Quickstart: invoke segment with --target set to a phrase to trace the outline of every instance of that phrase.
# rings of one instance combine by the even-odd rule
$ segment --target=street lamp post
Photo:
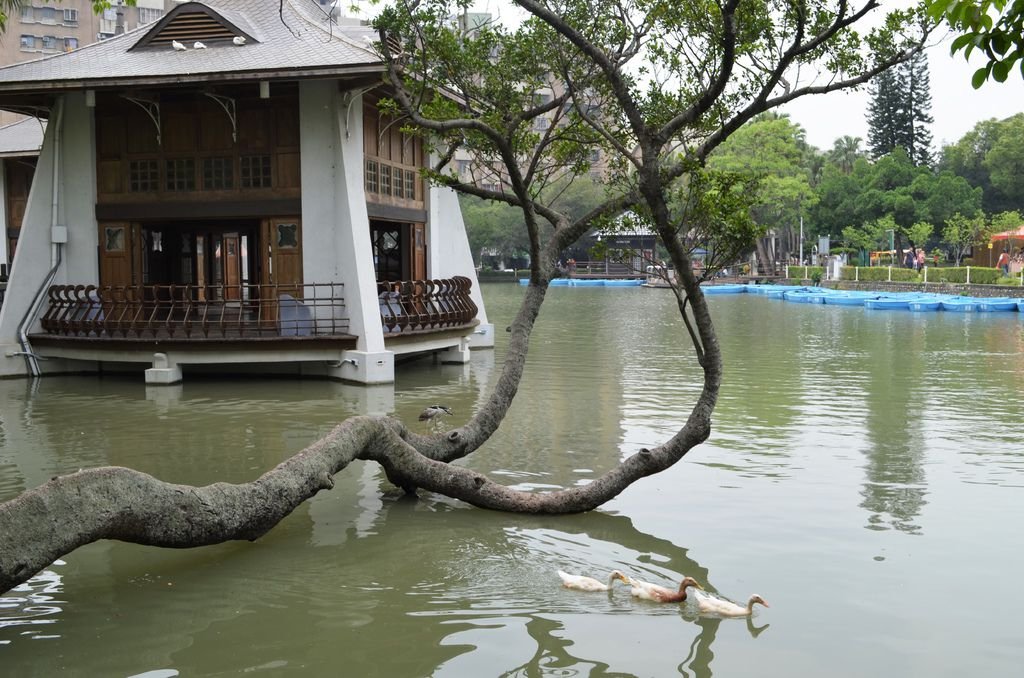
[[[801,213],[800,218],[800,228],[799,251],[799,264],[802,265],[804,264],[803,253],[803,242],[804,238],[803,233],[803,218]]]

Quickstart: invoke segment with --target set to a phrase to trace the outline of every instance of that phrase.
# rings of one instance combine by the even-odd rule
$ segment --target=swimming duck
[[[725,617],[744,617],[752,614],[754,604],[760,604],[766,607],[770,607],[768,603],[760,596],[756,594],[751,595],[745,607],[724,599],[719,598],[705,594],[697,596],[698,608],[700,612],[713,614]]]
[[[606,591],[610,590],[616,579],[621,580],[628,583],[629,579],[619,570],[613,570],[609,575],[607,583],[603,582],[591,577],[586,576],[569,574],[559,569],[558,574],[562,581],[563,587],[571,589],[585,591]]]
[[[692,586],[702,589],[701,585],[692,577],[684,576],[677,591],[669,588],[629,577],[626,583],[632,586],[631,592],[633,596],[644,599],[664,603],[685,601],[687,597],[686,589]]]

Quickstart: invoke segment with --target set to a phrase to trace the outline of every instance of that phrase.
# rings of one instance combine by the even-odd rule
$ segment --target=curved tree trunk
[[[218,483],[201,487],[166,483],[144,473],[121,467],[103,467],[58,477],[0,505],[0,592],[22,583],[60,557],[90,542],[107,539],[171,548],[187,548],[237,540],[256,540],[318,491],[334,487],[333,476],[355,459],[378,461],[392,482],[406,489],[421,488],[459,499],[480,508],[540,514],[564,514],[588,511],[608,502],[640,478],[665,470],[707,438],[721,375],[717,345],[703,296],[688,266],[682,278],[685,291],[676,290],[685,319],[685,299],[690,297],[700,339],[705,375],[704,388],[680,433],[659,447],[641,450],[585,486],[544,493],[517,491],[493,481],[484,474],[447,463],[477,450],[498,427],[513,400],[524,368],[530,334],[546,293],[547,279],[538,273],[539,284],[530,284],[515,322],[502,374],[488,402],[466,426],[441,435],[423,436],[412,433],[399,420],[383,417],[354,417],[337,426],[330,433],[252,482],[240,484]],[[674,260],[686,257],[677,242],[668,246]]]

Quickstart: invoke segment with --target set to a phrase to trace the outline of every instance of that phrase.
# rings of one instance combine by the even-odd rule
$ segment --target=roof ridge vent
[[[239,21],[231,21],[221,12],[200,2],[187,2],[174,8],[158,21],[128,51],[146,48],[169,48],[176,42],[190,46],[196,41],[211,46],[219,43],[246,44],[259,42],[252,34],[251,29],[247,31],[239,25]],[[245,40],[235,40],[241,37]]]

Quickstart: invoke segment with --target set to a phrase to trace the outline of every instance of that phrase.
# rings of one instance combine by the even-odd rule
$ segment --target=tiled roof
[[[283,11],[279,16],[279,3],[268,0],[212,0],[204,4],[256,39],[239,46],[227,41],[212,43],[205,49],[193,49],[190,41],[184,51],[177,51],[166,45],[130,49],[155,28],[154,24],[62,54],[0,68],[0,92],[37,91],[144,82],[149,83],[224,80],[235,80],[246,77],[278,77],[382,70],[381,59],[372,49],[371,42],[375,36],[371,28],[358,25],[328,26],[325,15],[316,0],[284,0]],[[171,11],[184,11],[198,3],[186,3]]]
[[[38,155],[44,137],[45,122],[35,118],[26,118],[17,122],[0,127],[0,157],[10,157],[33,156]]]

